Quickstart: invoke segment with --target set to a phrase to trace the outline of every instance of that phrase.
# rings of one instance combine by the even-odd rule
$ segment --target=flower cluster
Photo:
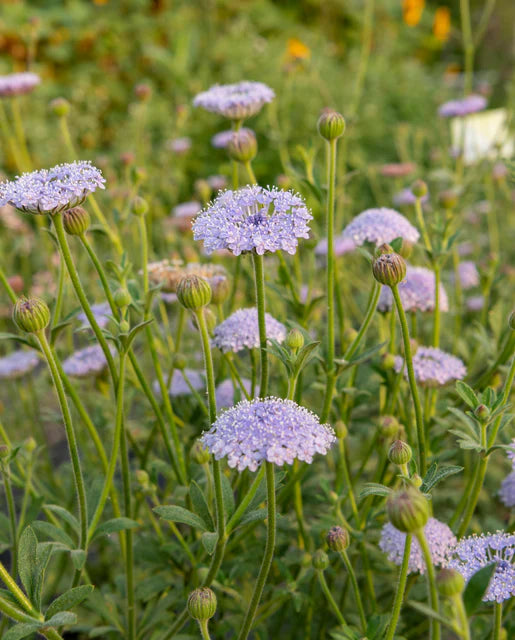
[[[0,206],[10,204],[18,209],[27,213],[54,215],[81,204],[89,194],[99,188],[104,189],[105,180],[101,172],[88,161],[77,161],[73,163],[58,165],[50,169],[44,169],[23,174],[12,181],[7,181],[0,184]]]
[[[336,438],[332,429],[327,425],[321,425],[316,415],[292,401],[271,397],[250,401],[243,401],[220,415],[209,431],[203,434],[202,442],[217,459],[227,457],[228,465],[241,471],[247,468],[254,472],[264,460],[278,465],[293,464],[295,458],[311,464],[315,453],[326,454]]]
[[[63,363],[63,369],[66,374],[72,377],[81,378],[97,376],[103,372],[107,366],[107,361],[104,353],[100,345],[93,345],[77,351],[69,357]]]
[[[0,76],[0,97],[9,97],[24,94],[32,91],[37,86],[40,84],[41,80],[37,74],[29,72],[22,72],[20,73],[14,73],[2,76]]]
[[[39,361],[37,353],[33,351],[23,351],[19,350],[1,358],[0,359],[0,380],[11,379],[15,379],[23,376],[31,372],[37,365]]]
[[[203,240],[205,250],[208,254],[220,249],[229,249],[235,256],[251,251],[261,255],[282,250],[294,255],[298,245],[298,238],[309,238],[308,222],[313,218],[302,197],[292,192],[275,189],[268,189],[254,185],[235,191],[228,190],[220,194],[213,203],[198,215],[193,224],[194,240]]]
[[[462,288],[465,290],[475,287],[479,285],[479,274],[476,265],[473,261],[464,261],[459,263],[458,270],[458,275]]]
[[[260,346],[258,319],[257,308],[252,308],[240,309],[235,312],[215,328],[212,341],[213,346],[218,347],[223,353],[232,352],[238,352],[244,349],[254,349]],[[266,312],[265,318],[267,338],[276,340],[277,342],[281,343],[285,340],[287,332],[286,327]]]
[[[442,117],[462,117],[484,110],[488,101],[482,96],[473,94],[461,99],[448,101],[440,106],[437,113]]]
[[[428,542],[434,566],[446,566],[449,557],[450,551],[456,544],[456,538],[449,527],[435,518],[430,518],[423,530]],[[390,523],[383,525],[379,547],[385,553],[390,561],[400,566],[402,562],[406,538],[406,533],[399,531]],[[414,537],[411,544],[408,571],[412,573],[419,572],[423,575],[427,569],[418,540]]]
[[[190,275],[195,275],[210,281],[214,278],[227,275],[226,270],[220,265],[211,264],[189,263],[185,265],[180,261],[166,259],[148,264],[148,273],[150,282],[154,286],[161,286],[162,291],[168,293],[176,293],[178,285],[183,278]]]
[[[174,397],[188,395],[192,395],[192,389],[199,392],[205,388],[205,381],[202,373],[196,370],[185,368],[187,369],[181,370],[175,369],[169,387],[169,396]],[[160,396],[160,386],[158,381],[154,381],[153,385],[153,389],[156,395]]]
[[[405,279],[399,284],[398,289],[401,300],[405,311],[414,311],[430,312],[435,310],[435,279],[434,272],[424,267],[413,267],[408,265]],[[390,288],[383,285],[378,303],[378,309],[384,312],[390,310],[393,304],[393,296]],[[440,311],[447,312],[449,307],[446,291],[440,282],[439,293],[439,307]]]
[[[466,374],[466,369],[464,364],[460,359],[437,348],[431,347],[419,347],[413,358],[413,365],[416,379],[421,385],[429,387],[442,386],[456,380],[464,378]],[[404,366],[404,359],[398,355],[395,359],[394,369],[399,373]],[[407,377],[407,372],[405,369],[405,374]]]
[[[360,246],[367,242],[373,243],[378,246],[382,244],[387,244],[400,237],[409,243],[414,244],[419,239],[420,235],[417,229],[400,213],[392,209],[383,207],[368,209],[356,216],[347,226],[342,233],[344,237],[352,239],[356,245]]]
[[[478,536],[474,535],[460,540],[453,550],[453,556],[448,565],[460,572],[467,581],[479,570],[493,563],[497,565],[483,600],[500,603],[515,596],[515,534],[498,531],[494,534]]]
[[[226,379],[217,385],[215,392],[216,400],[216,405],[218,410],[229,408],[235,405],[235,396],[241,396],[242,392],[239,386],[234,383],[232,379]],[[251,381],[245,377],[241,380],[246,391],[250,394],[251,388]]]
[[[213,112],[233,120],[242,120],[252,116],[259,112],[263,105],[272,101],[275,97],[274,91],[264,83],[256,82],[244,81],[239,83],[226,85],[215,85],[208,90],[197,95],[193,102],[194,106],[201,107],[210,112]]]

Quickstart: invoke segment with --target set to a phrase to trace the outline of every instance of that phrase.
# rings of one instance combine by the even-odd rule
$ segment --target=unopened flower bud
[[[333,526],[329,531],[326,537],[326,541],[329,548],[333,551],[341,552],[347,549],[350,543],[350,538],[349,534],[347,530],[339,526]]]
[[[234,131],[227,146],[227,150],[230,158],[235,161],[245,164],[252,161],[255,157],[257,153],[257,141],[254,132],[249,129],[245,128],[238,131]]]
[[[331,109],[324,109],[318,121],[318,130],[320,135],[325,139],[329,141],[335,140],[343,135],[346,125],[344,117],[336,111]]]
[[[210,284],[203,278],[193,275],[188,275],[181,280],[177,288],[177,297],[181,305],[187,309],[194,311],[198,310],[208,305],[211,300],[212,293]]]
[[[394,416],[386,415],[380,417],[379,424],[380,430],[382,436],[387,438],[396,435],[400,429],[400,425],[397,419]]]
[[[213,304],[218,305],[223,304],[227,299],[230,293],[230,284],[229,280],[226,276],[222,275],[216,275],[211,278],[210,282],[212,293],[212,298],[211,300]]]
[[[80,206],[78,206],[65,211],[63,215],[63,225],[66,232],[70,235],[82,236],[88,229],[90,225],[90,216],[86,209]]]
[[[440,193],[438,197],[439,201],[443,208],[449,210],[453,209],[457,205],[458,199],[456,192],[450,189],[444,191]]]
[[[119,287],[115,292],[113,296],[115,304],[118,308],[122,309],[130,305],[132,299],[130,294],[128,290],[124,287]]]
[[[288,334],[287,339],[287,346],[293,351],[297,351],[304,346],[304,337],[301,331],[293,327]]]
[[[399,247],[398,251],[399,255],[403,257],[404,259],[408,259],[411,255],[413,250],[413,243],[403,238],[401,241],[400,249]]]
[[[407,443],[400,440],[396,440],[391,446],[389,450],[388,457],[390,461],[394,464],[398,466],[405,465],[409,463],[412,457],[412,452],[411,448]]]
[[[122,320],[119,325],[121,335],[122,334],[128,334],[130,330],[130,325],[128,321],[126,320]]]
[[[406,262],[400,255],[394,252],[381,252],[389,247],[384,244],[380,249],[381,253],[373,262],[372,268],[375,279],[380,283],[391,287],[400,283],[406,277]]]
[[[346,425],[342,420],[338,420],[334,425],[334,430],[336,435],[338,439],[342,439],[346,438],[348,434],[348,430]]]
[[[442,596],[451,597],[461,594],[463,592],[465,585],[465,580],[461,573],[454,569],[450,568],[442,568],[439,572],[436,578],[437,589]]]
[[[136,479],[139,485],[144,489],[148,489],[150,485],[150,481],[148,473],[144,470],[143,469],[139,469],[137,470],[136,471]]]
[[[395,365],[395,356],[390,353],[386,353],[382,355],[381,360],[383,368],[387,370],[393,369]]]
[[[413,183],[411,187],[411,191],[416,198],[422,198],[427,194],[428,190],[427,184],[423,180],[419,179]]]
[[[327,554],[321,549],[319,549],[313,554],[312,559],[312,564],[316,571],[322,571],[326,569],[329,565],[329,559]]]
[[[1,445],[0,446],[0,459],[5,459],[9,456],[10,452],[10,450],[8,446],[4,444],[3,444]]]
[[[151,88],[148,84],[144,83],[139,83],[134,88],[134,93],[137,98],[142,101],[147,101],[150,97],[152,92]]]
[[[70,110],[70,104],[65,98],[59,97],[53,100],[49,103],[49,107],[53,114],[59,117],[67,116]]]
[[[23,446],[26,452],[30,454],[31,453],[36,449],[37,445],[36,440],[32,437],[28,437],[23,444]]]
[[[192,447],[190,451],[190,456],[193,461],[197,464],[201,465],[209,463],[210,458],[210,454],[208,449],[198,440],[197,440]]]
[[[490,415],[490,410],[486,405],[482,404],[479,404],[474,411],[474,413],[475,417],[481,422],[485,422],[488,418]]]
[[[149,207],[147,201],[143,198],[137,195],[132,202],[132,213],[137,216],[145,216],[148,211]]]
[[[423,479],[422,478],[419,474],[415,473],[411,476],[411,481],[412,483],[415,488],[419,488],[421,487],[423,483]]]
[[[41,299],[37,297],[26,298],[26,296],[18,299],[14,306],[13,313],[13,320],[20,329],[28,333],[37,333],[45,329],[48,325],[50,321],[50,311],[46,303]]]
[[[393,493],[387,500],[387,511],[388,517],[393,526],[400,531],[407,533],[412,533],[424,528],[429,517],[429,508],[427,500],[418,490],[410,488]]]
[[[136,182],[140,183],[146,181],[148,177],[148,173],[145,167],[135,167],[133,171],[134,178]]]
[[[133,164],[134,163],[136,158],[134,153],[130,151],[125,151],[127,152],[122,152],[120,155],[120,159],[121,163],[125,166],[129,166]]]
[[[173,365],[174,363],[174,368],[179,369],[177,370],[182,370],[186,367],[187,363],[187,359],[186,358],[183,354],[179,353],[177,353],[174,358]]]
[[[197,621],[206,621],[213,617],[216,611],[217,601],[215,593],[210,588],[202,587],[194,590],[189,596],[187,606],[190,616]]]

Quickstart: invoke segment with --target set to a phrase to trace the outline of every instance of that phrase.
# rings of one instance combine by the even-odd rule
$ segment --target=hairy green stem
[[[256,299],[256,303],[258,314],[258,320],[260,344],[260,387],[259,396],[262,398],[267,396],[269,371],[268,370],[267,338],[266,333],[266,319],[265,312],[266,308],[265,297],[265,283],[263,257],[255,253],[253,256],[255,279]]]
[[[342,558],[348,573],[351,584],[356,602],[360,619],[361,629],[362,633],[366,634],[367,625],[366,618],[363,606],[359,588],[354,570],[351,563],[346,550],[343,550],[340,554]]]
[[[423,554],[426,567],[429,592],[429,598],[431,607],[436,614],[439,614],[439,604],[438,593],[436,585],[435,574],[431,552],[423,529],[419,529],[414,535],[416,536]],[[441,636],[441,629],[439,620],[435,619],[431,619],[431,640],[440,640]]]
[[[399,573],[399,577],[391,615],[387,633],[385,640],[393,640],[395,634],[399,619],[405,592],[408,572],[410,554],[412,539],[412,534],[407,534],[406,537],[402,561]]]

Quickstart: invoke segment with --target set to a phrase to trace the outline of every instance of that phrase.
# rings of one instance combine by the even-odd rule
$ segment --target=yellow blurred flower
[[[451,20],[450,11],[448,7],[442,7],[437,7],[435,14],[433,25],[433,33],[436,38],[442,42],[444,42],[448,39],[450,32],[451,24]]]
[[[425,0],[403,0],[402,4],[403,16],[403,20],[408,26],[413,27],[417,25],[420,21],[425,5]]]
[[[311,56],[311,52],[310,48],[301,41],[295,38],[290,38],[287,43],[287,54],[290,59],[299,60],[308,60]]]

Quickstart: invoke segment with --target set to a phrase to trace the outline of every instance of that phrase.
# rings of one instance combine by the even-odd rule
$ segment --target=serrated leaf
[[[471,387],[464,382],[459,379],[455,384],[457,392],[467,405],[474,409],[479,405],[479,401],[475,393]]]
[[[384,497],[388,497],[392,492],[392,490],[384,485],[376,483],[366,483],[363,488],[359,494],[358,499],[361,500],[371,495],[376,495]]]
[[[437,463],[432,463],[425,476],[420,490],[425,493],[429,491],[446,477],[459,473],[463,470],[463,467],[451,465],[439,467]]]
[[[37,560],[37,548],[38,540],[32,528],[28,525],[24,530],[19,540],[18,553],[19,560],[18,565],[18,572],[22,583],[29,598],[32,599],[34,580],[34,572]]]
[[[60,611],[51,618],[49,620],[45,621],[45,625],[49,626],[58,627],[64,625],[72,625],[77,623],[77,617],[75,613],[68,611]]]
[[[46,619],[49,619],[53,616],[62,611],[65,611],[71,609],[79,604],[87,598],[93,590],[93,585],[83,585],[71,589],[64,593],[53,601],[48,608],[46,612]]]
[[[76,546],[70,536],[64,531],[51,523],[44,521],[37,520],[32,522],[33,529],[44,536],[61,543],[67,547],[72,549]]]
[[[21,640],[29,636],[41,628],[42,624],[37,622],[32,623],[21,623],[17,624],[3,634],[2,639],[5,640]]]
[[[202,534],[201,539],[203,545],[209,555],[213,555],[218,539],[218,533],[209,531]]]
[[[163,519],[184,524],[206,531],[207,529],[203,520],[196,514],[180,506],[171,505],[169,506],[163,506],[155,507],[153,510]]]
[[[214,530],[215,526],[205,497],[202,491],[196,482],[192,481],[190,485],[189,492],[193,507],[198,516],[201,517],[205,524],[206,528],[210,531]]]
[[[129,518],[123,517],[119,517],[107,521],[98,527],[97,528],[92,538],[93,539],[103,535],[108,535],[122,531],[135,528],[139,526],[138,522]]]
[[[491,564],[482,568],[471,577],[463,593],[463,599],[467,614],[469,616],[473,615],[481,605],[484,596],[488,588],[491,579],[497,567],[496,563]]]

